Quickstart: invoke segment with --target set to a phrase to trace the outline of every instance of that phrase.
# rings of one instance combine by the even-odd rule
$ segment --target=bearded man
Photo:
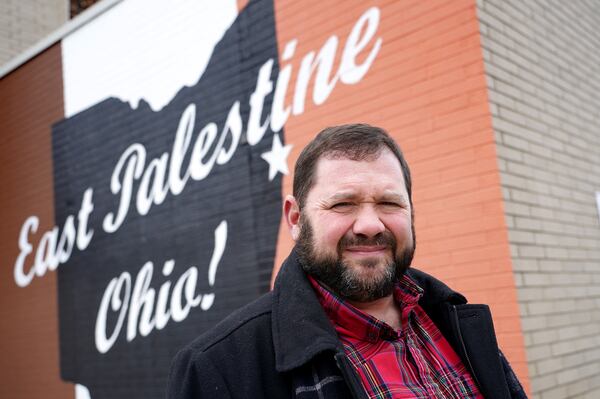
[[[489,308],[484,305],[469,305],[463,296],[429,275],[410,267],[416,244],[409,168],[399,147],[383,129],[363,124],[353,124],[324,128],[301,153],[295,167],[293,193],[285,198],[283,213],[296,246],[281,268],[272,291],[234,313],[179,353],[173,362],[168,389],[168,398],[483,398],[526,398],[523,389],[497,345]]]

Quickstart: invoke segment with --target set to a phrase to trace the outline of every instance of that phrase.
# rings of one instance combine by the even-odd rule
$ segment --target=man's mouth
[[[353,246],[347,247],[344,249],[354,255],[365,256],[369,256],[378,255],[384,253],[388,250],[388,246],[384,245],[363,245],[359,246]]]

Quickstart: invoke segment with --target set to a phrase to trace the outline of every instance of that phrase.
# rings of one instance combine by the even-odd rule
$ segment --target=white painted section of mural
[[[117,5],[98,18],[81,27],[62,40],[62,51],[65,117],[70,117],[112,96],[130,103],[136,109],[140,100],[146,101],[155,112],[162,109],[182,87],[194,85],[204,72],[215,46],[238,15],[236,0],[180,0],[172,3],[159,0],[127,0]]]
[[[91,397],[88,388],[83,385],[79,384],[75,384],[75,399],[91,399]]]

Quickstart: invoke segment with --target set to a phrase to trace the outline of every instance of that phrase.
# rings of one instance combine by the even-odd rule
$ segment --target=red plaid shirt
[[[396,331],[387,324],[361,311],[338,297],[309,276],[310,280],[321,304],[335,328],[347,355],[360,378],[369,398],[416,398],[420,399],[439,398],[482,398],[471,376],[455,352],[432,321],[417,303],[424,291],[407,276],[403,277],[395,287],[394,298],[401,308],[401,331]]]

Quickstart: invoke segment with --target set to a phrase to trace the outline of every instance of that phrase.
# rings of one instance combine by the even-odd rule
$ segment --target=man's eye
[[[354,205],[350,202],[338,202],[340,203],[333,204],[332,207],[334,209],[341,209],[348,208]]]
[[[393,202],[381,202],[380,205],[387,207],[397,207],[399,208],[403,206],[399,203]]]

